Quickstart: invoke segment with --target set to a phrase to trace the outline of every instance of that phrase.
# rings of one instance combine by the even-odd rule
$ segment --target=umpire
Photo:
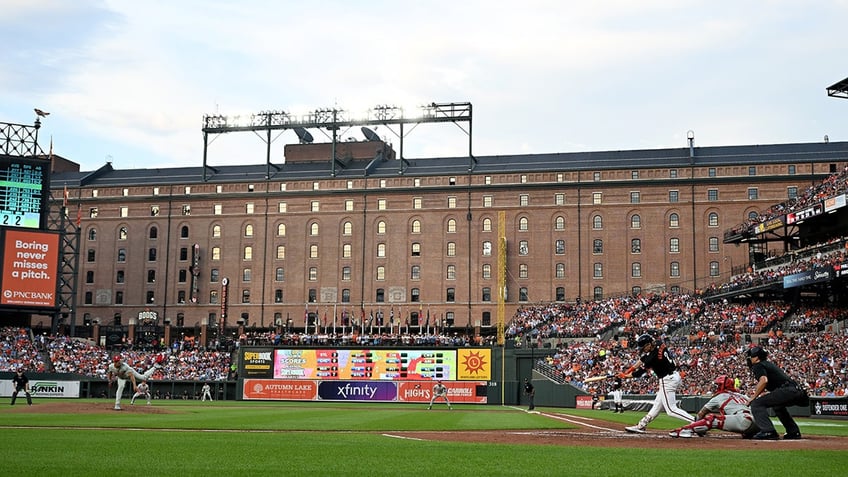
[[[761,346],[754,346],[747,351],[748,361],[752,372],[757,381],[754,393],[748,403],[755,423],[760,430],[753,438],[761,440],[778,440],[779,437],[769,417],[768,408],[772,409],[785,429],[784,439],[801,439],[800,430],[786,407],[794,405],[803,405],[809,402],[807,393],[801,388],[780,368],[766,359],[768,354]]]
[[[19,392],[24,391],[28,406],[32,406],[32,398],[31,398],[29,381],[28,377],[24,373],[23,366],[21,365],[16,369],[16,373],[12,379],[15,390],[13,391],[10,404],[14,405]]]

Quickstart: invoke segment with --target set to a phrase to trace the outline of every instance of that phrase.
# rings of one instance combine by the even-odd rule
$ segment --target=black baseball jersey
[[[792,381],[794,383],[788,375],[774,364],[768,361],[760,361],[760,362],[752,365],[751,370],[757,380],[759,380],[762,376],[766,376],[768,381],[766,385],[766,390],[773,391]]]
[[[645,369],[652,369],[656,376],[661,379],[673,373],[677,367],[671,353],[663,341],[657,341],[653,349],[640,357],[640,359]]]
[[[12,380],[14,387],[17,391],[21,391],[25,390],[28,382],[29,381],[27,377],[24,373],[15,373]]]

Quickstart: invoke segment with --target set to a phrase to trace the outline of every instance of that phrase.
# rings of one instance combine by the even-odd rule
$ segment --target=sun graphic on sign
[[[465,356],[463,364],[467,373],[471,373],[476,374],[480,372],[484,371],[484,366],[487,364],[483,356],[478,352],[472,352]]]

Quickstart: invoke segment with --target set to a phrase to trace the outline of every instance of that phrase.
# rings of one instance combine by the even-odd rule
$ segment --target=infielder
[[[647,334],[643,334],[637,338],[637,348],[642,354],[638,362],[626,371],[617,376],[622,379],[626,379],[643,376],[650,368],[659,379],[659,388],[652,407],[646,415],[641,419],[637,425],[625,427],[625,431],[633,433],[645,433],[648,424],[656,418],[662,408],[670,416],[692,423],[695,419],[693,416],[679,407],[676,402],[676,391],[681,383],[681,375],[676,371],[677,367],[670,352],[662,341],[655,341],[653,337]]]
[[[675,429],[668,434],[672,437],[691,438],[694,434],[705,435],[709,429],[719,429],[740,434],[745,438],[750,438],[760,430],[755,423],[748,404],[748,399],[745,395],[738,393],[733,380],[722,374],[715,380],[716,388],[715,394],[702,408],[698,413],[698,420],[681,428]]]
[[[202,396],[201,401],[206,401],[208,397],[209,401],[212,401],[211,388],[209,384],[208,383],[204,383],[202,387],[201,392]]]
[[[134,405],[134,401],[139,397],[145,397],[147,401],[147,405],[151,405],[151,395],[149,391],[149,386],[146,381],[142,381],[137,387],[137,389],[135,393],[131,399],[131,405]]]
[[[12,379],[14,389],[11,399],[11,405],[14,405],[19,392],[24,391],[27,400],[27,404],[31,406],[32,402],[30,391],[29,379],[24,373],[23,366],[19,366],[16,370],[16,372]]]
[[[430,410],[435,400],[440,397],[444,399],[448,406],[449,410],[452,409],[451,405],[448,399],[447,394],[448,388],[440,381],[436,381],[438,382],[434,385],[429,405],[427,410]]]
[[[145,381],[151,377],[156,370],[162,368],[161,363],[165,357],[160,354],[156,356],[156,364],[143,374],[140,373],[123,362],[120,355],[115,355],[112,362],[107,369],[107,378],[110,384],[117,379],[117,386],[114,410],[121,410],[120,402],[127,380],[131,381],[134,392],[138,392],[137,380]]]
[[[622,379],[618,377],[615,377],[613,382],[612,389],[609,394],[610,394],[613,401],[613,413],[623,413],[624,411],[622,399]]]

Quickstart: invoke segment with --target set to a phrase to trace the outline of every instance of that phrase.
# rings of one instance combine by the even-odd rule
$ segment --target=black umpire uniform
[[[526,377],[524,380],[524,392],[528,397],[528,411],[531,411],[535,409],[534,400],[535,394],[535,390],[533,385]]]
[[[10,405],[14,405],[19,392],[23,391],[26,397],[28,405],[32,405],[32,400],[28,385],[29,381],[28,377],[24,373],[22,368],[18,368],[15,374],[12,379],[15,390],[13,391]]]
[[[777,440],[779,437],[768,415],[768,408],[772,409],[787,432],[783,439],[800,439],[801,435],[798,426],[786,407],[794,405],[804,405],[809,403],[809,398],[806,392],[782,370],[774,364],[766,360],[768,354],[761,346],[754,346],[748,350],[747,354],[751,370],[757,381],[755,392],[749,403],[755,424],[759,427],[760,432],[754,435],[753,439]]]

